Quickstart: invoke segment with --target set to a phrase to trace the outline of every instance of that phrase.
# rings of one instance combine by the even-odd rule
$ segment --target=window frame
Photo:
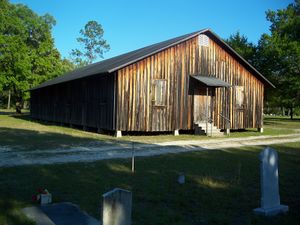
[[[152,83],[152,106],[161,107],[165,107],[167,104],[167,80],[165,79],[154,79]],[[158,98],[157,100],[157,96],[160,96],[159,100]],[[158,92],[159,90],[160,90],[159,95]],[[158,89],[156,88],[160,88]]]
[[[243,108],[244,110],[245,104],[245,87],[240,85],[236,85],[238,86],[234,86],[235,92],[235,105],[236,109],[242,110]]]

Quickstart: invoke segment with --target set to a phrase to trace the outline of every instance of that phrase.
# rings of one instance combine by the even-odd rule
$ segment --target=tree
[[[289,108],[291,113],[290,114],[292,120],[293,116],[293,111],[295,107],[299,107],[300,103],[300,0],[296,0],[293,4],[288,5],[285,9],[274,11],[269,10],[266,14],[267,16],[267,20],[271,22],[270,30],[272,34],[263,34],[258,44],[257,66],[261,72],[267,76],[275,85],[277,88],[268,94],[268,98],[272,103]]]
[[[78,49],[72,49],[71,56],[72,59],[75,64],[80,67],[94,62],[95,60],[99,58],[103,58],[103,54],[108,51],[110,47],[106,40],[103,39],[104,31],[102,27],[98,22],[94,21],[89,21],[84,27],[84,28],[80,30],[81,37],[77,38],[78,42],[83,45],[83,51],[82,51]]]
[[[0,0],[0,86],[0,90],[10,92],[12,96],[12,100],[16,106],[16,111],[20,114],[24,101],[29,100],[29,89],[46,80],[59,75],[67,69],[64,65],[59,52],[55,47],[51,32],[52,28],[55,24],[55,19],[48,14],[43,16],[39,16],[26,6],[19,4],[12,4],[5,0]]]
[[[242,36],[238,30],[235,34],[230,35],[230,37],[229,38],[225,40],[234,50],[249,62],[252,64],[254,61],[255,57],[256,49],[255,45],[249,42],[248,41],[247,37],[243,35]]]

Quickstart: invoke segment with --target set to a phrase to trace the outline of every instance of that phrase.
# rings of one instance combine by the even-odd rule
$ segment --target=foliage
[[[38,15],[26,6],[21,4],[11,4],[6,0],[2,0],[0,3],[0,64],[0,90],[4,91],[11,90],[13,99],[17,106],[22,107],[24,101],[29,98],[28,88],[29,89],[44,81],[59,75],[70,69],[70,65],[66,60],[62,60],[59,52],[54,46],[54,41],[52,37],[51,30],[56,23],[54,18],[48,14],[41,16]]]
[[[300,1],[296,0],[294,4],[290,4],[287,8],[275,11],[267,10],[267,20],[271,22],[270,30],[272,34],[263,34],[258,44],[257,66],[261,72],[265,75],[274,83],[277,88],[270,93],[268,97],[273,104],[287,107],[293,110],[295,107],[300,105]],[[291,117],[293,116],[292,110]]]
[[[99,58],[103,58],[103,54],[111,48],[105,39],[103,39],[104,31],[102,27],[98,22],[94,21],[89,21],[84,27],[84,28],[80,30],[81,37],[77,38],[78,42],[83,45],[83,51],[82,51],[78,49],[72,49],[71,56],[75,64],[80,67],[92,63],[99,57]]]
[[[238,31],[234,34],[230,35],[230,37],[229,38],[225,40],[234,50],[250,63],[253,63],[255,56],[256,50],[256,46],[248,41],[247,37],[239,33],[241,32]]]

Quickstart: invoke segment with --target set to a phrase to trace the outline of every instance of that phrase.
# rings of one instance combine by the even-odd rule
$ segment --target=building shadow
[[[2,111],[0,109],[0,115],[14,115],[15,113],[16,112],[12,112]]]

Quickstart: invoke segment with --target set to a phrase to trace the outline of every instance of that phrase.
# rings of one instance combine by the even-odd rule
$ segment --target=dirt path
[[[88,162],[106,159],[121,158],[129,158],[132,154],[132,147],[131,143],[125,144],[122,147],[114,145],[101,147],[98,142],[97,146],[92,143],[87,146],[78,146],[66,149],[54,149],[44,150],[24,151],[16,150],[6,147],[0,147],[0,167],[8,167],[24,165],[41,164],[65,163],[72,162]],[[177,153],[193,151],[210,150],[232,148],[247,146],[257,146],[259,145],[264,146],[274,144],[293,142],[300,142],[300,133],[296,134],[275,136],[266,136],[235,138],[218,139],[195,141],[177,141],[149,144],[145,144],[135,143],[135,156],[150,156],[173,153]]]

